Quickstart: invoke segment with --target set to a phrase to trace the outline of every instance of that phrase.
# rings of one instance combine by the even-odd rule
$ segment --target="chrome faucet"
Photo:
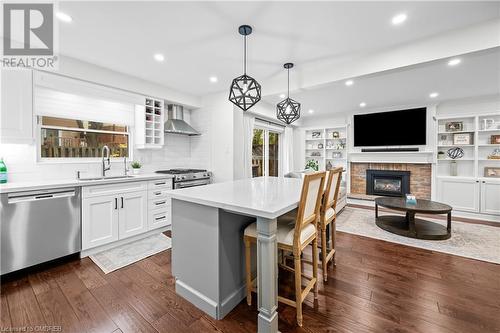
[[[102,148],[101,154],[102,156],[102,176],[104,177],[106,176],[106,172],[108,169],[109,171],[111,167],[110,160],[110,150],[108,146],[106,145],[105,144]],[[107,167],[106,164],[106,160],[107,162]]]
[[[124,160],[124,175],[127,176],[128,176],[129,168],[127,166],[127,158],[125,155]]]

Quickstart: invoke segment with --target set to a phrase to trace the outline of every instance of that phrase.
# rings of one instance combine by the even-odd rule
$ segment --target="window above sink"
[[[71,159],[94,159],[102,158],[102,147],[106,144],[110,149],[110,154],[111,158],[116,158],[129,157],[130,153],[129,149],[130,141],[129,127],[124,125],[110,123],[64,118],[44,116],[38,116],[39,131],[38,142],[39,159],[43,161],[53,161]]]

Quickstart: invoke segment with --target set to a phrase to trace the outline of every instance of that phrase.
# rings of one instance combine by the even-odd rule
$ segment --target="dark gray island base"
[[[416,204],[406,204],[406,198],[382,197],[375,199],[375,214],[377,226],[389,232],[403,236],[417,239],[436,240],[444,240],[451,237],[451,213],[452,207],[448,205],[424,199],[418,199]],[[416,213],[431,214],[447,214],[447,226],[414,217]],[[378,206],[380,206],[399,211],[406,212],[405,216],[395,215],[389,215],[379,216],[378,211]]]

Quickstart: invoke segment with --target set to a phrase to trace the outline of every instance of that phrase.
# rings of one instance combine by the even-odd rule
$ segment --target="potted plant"
[[[131,164],[132,170],[134,172],[132,173],[136,175],[140,173],[140,169],[142,165],[137,161],[133,161]]]
[[[317,161],[313,160],[308,160],[305,167],[306,170],[311,169],[315,171],[317,171],[319,170],[319,166]]]

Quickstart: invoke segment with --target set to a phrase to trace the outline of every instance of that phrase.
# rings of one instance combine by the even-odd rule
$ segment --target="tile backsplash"
[[[188,136],[172,134],[165,134],[165,145],[160,149],[134,149],[133,159],[142,162],[142,173],[149,173],[160,169],[179,168],[197,168],[210,169],[210,149],[209,116],[204,112],[191,112],[190,121],[193,127],[201,132],[201,136]],[[76,172],[80,171],[82,177],[91,177],[100,175],[101,171],[100,161],[80,163],[70,162],[53,163],[49,162],[37,162],[35,144],[2,144],[0,146],[0,157],[3,157],[8,169],[9,182],[76,178]],[[124,171],[124,165],[122,160],[112,162],[111,170],[106,173],[109,175],[122,175]]]

